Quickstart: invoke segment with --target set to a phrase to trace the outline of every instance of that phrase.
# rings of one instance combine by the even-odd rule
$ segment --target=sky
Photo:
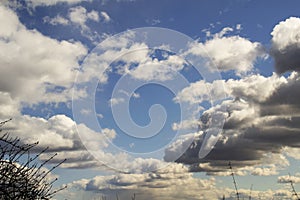
[[[24,144],[40,141],[35,153],[46,147],[50,148],[40,156],[41,162],[58,153],[46,167],[50,168],[65,159],[64,163],[51,173],[58,178],[54,185],[56,189],[67,184],[67,189],[56,194],[55,199],[98,199],[102,197],[109,199],[130,199],[135,194],[137,200],[206,199],[237,199],[229,164],[230,162],[234,173],[240,198],[265,199],[296,199],[289,182],[293,181],[296,191],[300,191],[300,106],[299,102],[300,70],[300,2],[296,0],[280,1],[222,0],[147,0],[0,0],[0,122],[12,118],[4,127],[13,136],[19,137]]]

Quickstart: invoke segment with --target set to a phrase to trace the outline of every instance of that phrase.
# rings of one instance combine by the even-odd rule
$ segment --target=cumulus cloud
[[[167,168],[162,171],[158,171],[149,173],[137,174],[139,173],[131,174],[120,174],[104,176],[97,176],[91,179],[84,179],[74,182],[69,186],[79,188],[83,190],[106,194],[106,191],[115,191],[111,193],[115,196],[117,192],[120,198],[128,198],[135,193],[138,199],[172,199],[176,198],[187,199],[199,199],[199,194],[204,199],[215,199],[219,198],[221,194],[215,189],[215,178],[205,179],[194,178],[192,174],[187,172],[184,166],[176,164],[172,164]]]
[[[118,61],[124,62],[126,64],[119,66],[118,73],[122,74],[127,74],[131,76],[136,79],[141,80],[147,81],[156,80],[162,81],[171,80],[175,77],[177,73],[185,67],[186,61],[182,58],[176,55],[171,55],[165,54],[162,59],[153,58],[153,54],[154,56],[156,51],[148,47],[148,45],[142,42],[137,42],[135,37],[137,33],[133,32],[129,32],[116,38],[106,40],[102,47],[106,50],[104,54],[99,57],[104,60],[110,60],[113,58],[118,58]],[[165,50],[165,47],[157,47],[161,50]]]
[[[165,150],[164,160],[168,162],[172,162],[173,161],[180,155],[186,151],[189,147],[192,148],[196,146],[196,143],[194,143],[194,139],[197,138],[203,134],[203,132],[196,132],[198,133],[194,133],[186,134],[179,138],[174,142],[169,145],[168,146]]]
[[[201,80],[194,83],[192,83],[187,87],[183,89],[178,93],[174,99],[175,102],[187,102],[190,104],[199,104],[205,101],[208,101],[220,99],[224,98],[226,93],[225,90],[224,86],[224,82],[223,80],[219,80],[215,81],[212,83],[207,82],[203,80]]]
[[[290,182],[295,183],[300,183],[300,178],[298,174],[298,176],[294,176],[286,175],[284,176],[280,176],[277,178],[277,182],[280,183],[292,183]]]
[[[121,35],[116,38],[109,38],[101,43],[85,60],[82,69],[84,71],[83,76],[79,75],[78,80],[83,81],[90,80],[97,75],[97,77],[101,82],[106,83],[109,73],[117,73],[121,75],[127,75],[137,80],[150,81],[154,80],[159,81],[165,81],[174,79],[179,71],[183,69],[186,63],[185,60],[176,55],[166,55],[163,59],[159,60],[152,56],[156,53],[144,43],[135,41],[137,32],[129,32],[128,33]],[[113,69],[109,68],[112,62],[119,64]]]
[[[209,154],[203,159],[198,159],[198,153],[203,142],[203,134],[197,136],[186,152],[176,161],[191,165],[191,171],[201,171],[208,172],[208,174],[221,175],[228,170],[228,161],[231,161],[234,166],[239,169],[241,174],[266,175],[273,175],[278,173],[278,170],[284,169],[289,163],[286,157],[283,153],[286,148],[299,148],[300,141],[299,134],[299,103],[296,99],[300,98],[297,90],[299,83],[299,76],[296,72],[287,77],[280,77],[275,74],[269,77],[265,77],[258,75],[253,75],[237,80],[231,80],[223,81],[225,91],[230,99],[203,112],[199,124],[200,129],[205,133],[211,122],[210,119],[213,113],[221,113],[226,119],[220,139]],[[201,102],[205,93],[201,94],[201,90],[197,85],[184,89],[180,99],[197,103]],[[178,143],[176,148],[173,147],[166,150],[165,159],[172,155],[172,151],[180,150],[182,143]],[[198,82],[201,88],[209,87],[209,91],[214,90],[213,83]],[[294,156],[293,152],[289,151],[287,155]]]
[[[299,32],[300,24],[300,18],[295,17],[291,17],[281,22],[274,27],[272,33],[271,32],[272,38],[272,47],[270,53],[275,59],[275,68],[278,73],[283,73],[287,71],[299,71],[300,67],[300,30]]]
[[[134,62],[148,58],[147,53],[149,51],[141,51],[141,49],[147,49],[147,45],[140,43],[133,43],[133,39],[134,35],[132,34],[126,34],[128,35],[123,35],[117,38],[109,38],[101,43],[100,46],[93,51],[86,57],[82,66],[82,73],[78,74],[77,81],[80,82],[88,82],[94,78],[98,78],[101,83],[106,83],[108,75],[111,71],[109,67],[112,61],[121,56],[121,61],[128,63]],[[124,74],[125,68],[126,67],[122,66],[118,73]],[[131,55],[130,52],[137,52],[137,54]]]
[[[60,41],[44,36],[36,30],[28,30],[19,20],[16,14],[12,10],[0,5],[0,19],[1,25],[0,38],[0,47],[2,51],[0,58],[1,73],[0,78],[0,91],[8,93],[13,100],[21,100],[27,103],[50,102],[58,102],[65,101],[71,97],[70,87],[73,81],[79,64],[79,60],[87,53],[86,49],[81,43],[77,42]],[[59,86],[60,90],[57,90]]]
[[[235,199],[235,192],[232,188],[222,187],[220,188],[216,187],[216,181],[214,178],[206,179],[193,177],[192,173],[187,172],[185,167],[173,163],[172,167],[168,168],[163,171],[158,171],[149,173],[137,174],[121,174],[97,176],[90,179],[82,179],[69,184],[69,188],[75,188],[84,191],[91,192],[95,197],[100,195],[99,193],[108,198],[115,198],[116,193],[120,199],[129,199],[136,193],[136,198],[144,200],[149,199],[159,200],[162,199],[170,200],[175,199],[220,199],[224,196],[228,199]],[[291,191],[282,189],[261,191],[253,189],[250,196],[254,199],[271,199],[274,197],[286,198],[291,196]],[[250,189],[239,188],[239,194],[240,198],[249,198]],[[175,172],[173,168],[177,168]]]
[[[237,170],[237,175],[275,175],[281,169],[290,164],[282,152],[285,147],[291,150],[285,154],[295,158],[295,149],[300,148],[299,127],[300,122],[299,87],[300,79],[298,73],[292,73],[288,78],[280,77],[274,73],[270,78],[257,75],[246,76],[238,80],[222,80],[209,83],[202,81],[195,82],[176,95],[175,101],[196,104],[211,100],[210,94],[216,99],[223,97],[225,93],[230,99],[204,112],[200,120],[183,121],[173,124],[173,129],[177,130],[200,127],[201,131],[184,136],[167,148],[165,158],[166,162],[172,160],[178,151],[182,152],[189,147],[176,163],[169,166],[164,162],[154,159],[127,159],[127,154],[114,155],[100,150],[110,146],[105,138],[113,139],[117,136],[113,129],[104,129],[99,134],[81,123],[76,127],[85,134],[87,144],[101,155],[104,163],[114,162],[114,166],[126,169],[129,174],[120,174],[76,181],[72,185],[88,191],[103,192],[110,190],[118,192],[126,190],[131,194],[136,192],[143,195],[140,199],[172,199],[176,198],[203,199],[220,198],[222,194],[216,192],[214,179],[197,179],[192,176],[192,171],[203,171],[213,175],[228,175],[228,159]],[[0,39],[0,48],[4,49],[0,59],[0,66],[4,66],[0,75],[0,118],[7,118],[9,113],[17,117],[10,129],[17,129],[12,132],[28,144],[39,140],[41,149],[47,146],[60,154],[50,162],[56,163],[65,158],[69,158],[61,167],[78,168],[102,167],[102,163],[95,160],[85,149],[75,130],[75,122],[67,116],[55,115],[48,119],[20,115],[20,101],[30,104],[42,102],[64,102],[70,99],[69,89],[80,60],[87,52],[86,48],[78,42],[58,41],[45,36],[35,30],[29,30],[19,22],[16,14],[4,7],[0,7]],[[128,54],[119,58],[128,64],[117,72],[126,73],[141,80],[171,80],[177,72],[183,69],[185,61],[176,56],[170,55],[161,60],[151,58],[151,52],[144,43],[133,44],[129,35],[102,44],[108,51],[102,54],[95,52],[91,53],[78,77],[78,81],[87,81],[91,78],[100,78],[101,83],[107,82],[104,65],[119,55]],[[260,44],[237,36],[223,36],[232,29],[224,29],[219,35],[203,44],[198,43],[191,47],[191,53],[202,56],[208,55],[198,50],[199,46],[207,50],[213,61],[207,63],[208,67],[214,63],[223,71],[234,70],[240,75],[251,70],[256,59],[266,55]],[[217,112],[226,118],[222,135],[212,152],[205,159],[199,159],[198,154],[208,127],[213,112]],[[95,11],[88,12],[83,6],[70,9],[70,20],[84,28],[88,20],[99,21],[102,15],[105,21],[110,21],[109,16]],[[290,43],[285,44],[275,36],[278,30],[274,28],[273,49],[277,46],[280,50],[289,48]],[[54,19],[46,19],[48,23],[63,24],[68,22],[58,16]],[[119,99],[111,99],[110,104],[116,104],[123,101]],[[80,110],[85,114],[89,114],[90,110]],[[133,98],[139,98],[138,94],[132,93]],[[129,64],[138,64],[132,69]],[[284,182],[285,177],[281,177],[279,182]],[[178,162],[188,164],[188,168]],[[199,189],[203,195],[199,197]],[[57,90],[67,91],[62,93]],[[12,59],[10,55],[16,55]],[[46,158],[46,154],[40,158]]]
[[[174,79],[179,71],[183,69],[186,63],[184,59],[176,55],[168,55],[163,59],[159,60],[151,57],[154,53],[153,51],[149,49],[144,43],[139,44],[138,43],[131,46],[128,54],[125,56],[120,58],[121,61],[126,62],[126,65],[120,69],[120,73],[125,73],[131,76],[136,79],[140,80],[149,81],[153,80],[164,81],[170,80]],[[135,48],[141,48],[137,51],[131,51]],[[136,67],[132,67],[132,65],[136,65]]]
[[[221,71],[225,71],[234,70],[237,75],[241,75],[245,74],[253,69],[255,61],[259,58],[265,58],[267,55],[265,50],[261,44],[257,42],[253,42],[245,38],[238,36],[223,36],[228,32],[233,30],[228,27],[223,29],[220,33],[216,34],[213,38],[209,40],[204,43],[196,42],[191,44],[189,49],[185,54],[191,54],[207,58],[206,64],[209,69],[213,71],[217,69]]]
[[[99,15],[99,12],[95,10],[88,11],[85,7],[80,6],[76,6],[69,9],[68,18],[70,22],[71,23],[80,29],[81,35],[87,38],[91,41],[96,45],[103,39],[101,35],[96,31],[92,31],[90,27],[89,23],[93,22],[96,23],[101,21],[106,22],[104,23],[109,22],[108,17],[109,17],[107,13],[103,12],[102,11]],[[105,13],[106,15],[102,14]]]
[[[50,161],[48,162],[53,163],[58,163],[67,158],[67,160],[60,166],[63,168],[82,168],[83,165],[85,169],[86,168],[91,168],[97,166],[101,167],[100,166],[100,163],[96,161],[92,155],[88,152],[85,150],[78,150],[74,151],[64,151],[58,152],[57,156],[56,156]],[[41,161],[42,160],[46,160],[53,154],[51,153],[45,153],[40,156]]]
[[[86,25],[86,21],[89,20],[95,21],[98,22],[99,20],[99,16],[98,12],[93,10],[89,12],[85,8],[81,6],[76,6],[78,7],[71,8],[69,12],[69,17],[71,21],[72,22],[79,25],[84,29],[88,29],[88,27]]]
[[[39,140],[39,148],[44,148],[49,147],[51,151],[74,150],[80,150],[84,149],[84,148],[78,135],[74,121],[68,117],[64,115],[55,115],[47,120],[42,118],[27,116],[29,115],[22,115],[6,125],[15,131],[11,133],[21,138],[24,143],[33,143]],[[78,131],[84,131],[86,138],[91,138],[89,141],[90,147],[97,146],[107,147],[108,143],[106,142],[105,137],[111,138],[111,139],[115,137],[115,133],[114,130],[107,129],[103,129],[102,133],[98,133],[90,129],[82,124],[78,124],[77,127]]]
[[[251,169],[251,173],[252,175],[261,176],[265,176],[276,175],[278,174],[277,167],[273,164],[269,165],[271,166],[263,167],[255,167],[252,171]]]
[[[268,98],[283,84],[287,82],[287,81],[284,77],[280,77],[274,74],[270,77],[266,77],[259,75],[253,75],[247,76],[242,79],[217,80],[211,83],[201,80],[191,84],[187,87],[183,89],[178,93],[174,99],[174,101],[183,102],[187,102],[190,104],[197,104],[201,103],[205,101],[213,101],[225,99],[225,97],[238,98],[241,100],[244,100],[254,102],[263,102]]]
[[[11,95],[7,92],[0,92],[0,120],[3,121],[8,119],[12,117],[12,116],[16,116],[19,114],[20,108],[21,107],[18,101],[15,100],[11,98]]]
[[[137,68],[127,71],[127,73],[128,73],[135,78],[142,80],[150,81],[151,80],[158,80],[163,81],[170,80],[174,79],[174,78],[178,72],[179,71],[184,68],[184,62],[178,58],[177,62],[176,60],[172,58],[176,56],[169,56],[169,60],[163,60],[159,61],[155,59],[153,60],[149,60],[143,63],[139,63],[139,65]]]
[[[110,144],[109,140],[113,140],[116,136],[115,130],[106,128],[101,130],[101,132],[97,132],[89,128],[83,124],[77,124],[70,118],[64,115],[55,115],[48,119],[47,119],[25,115],[14,118],[13,120],[6,124],[5,128],[10,130],[10,136],[20,138],[22,143],[27,144],[36,143],[38,140],[39,144],[34,150],[38,152],[47,148],[49,149],[39,157],[42,160],[46,160],[55,152],[59,154],[49,162],[52,163],[60,163],[63,159],[68,159],[60,166],[64,168],[90,168],[107,169],[107,167],[103,165],[115,162],[119,162],[118,168],[121,168],[128,164],[129,167],[129,161],[126,160],[126,155],[106,153],[105,150]],[[99,160],[97,160],[86,150],[86,146],[88,146],[90,150],[96,152]],[[78,132],[84,133],[84,143],[82,142],[83,136],[79,137]],[[119,161],[124,159],[124,163]]]
[[[55,115],[47,119],[26,115],[22,115],[21,110],[28,105],[37,105],[40,103],[56,103],[61,102],[66,103],[72,99],[72,95],[71,89],[81,58],[86,55],[87,49],[79,42],[59,41],[45,36],[36,30],[29,30],[20,22],[17,16],[13,11],[6,7],[0,5],[0,19],[1,23],[0,38],[0,47],[1,51],[0,60],[1,71],[0,78],[0,121],[13,117],[13,120],[7,124],[7,129],[11,129],[11,135],[19,137],[23,143],[32,143],[39,141],[38,148],[43,149],[49,146],[49,151],[65,152],[71,156],[81,151],[86,150],[77,134],[74,121],[64,115]],[[94,138],[88,141],[91,147],[95,146],[103,148],[107,147],[108,143],[104,138],[114,138],[115,134],[113,130],[105,130],[101,133],[97,133],[82,124],[78,124],[78,130],[85,132],[88,138]],[[76,95],[73,97],[84,96],[85,92],[78,90]],[[67,162],[74,168],[78,163]]]

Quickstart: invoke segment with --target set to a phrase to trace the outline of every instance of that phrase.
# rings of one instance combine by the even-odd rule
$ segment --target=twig
[[[237,200],[239,200],[239,194],[236,182],[234,175],[233,168],[232,170],[231,162],[229,162],[228,166],[229,164],[229,168],[231,171],[231,175],[233,179],[234,187],[235,187]]]
[[[291,179],[289,181],[291,185],[293,195],[292,193],[292,196],[296,196],[297,200],[300,200],[300,199],[294,187],[293,182]],[[289,172],[289,178],[291,176]]]

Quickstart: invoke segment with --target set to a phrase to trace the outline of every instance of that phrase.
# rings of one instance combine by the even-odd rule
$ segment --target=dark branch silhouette
[[[48,178],[51,172],[65,161],[65,159],[61,162],[54,166],[49,170],[44,167],[46,164],[56,156],[56,154],[52,156],[43,162],[39,162],[39,156],[49,148],[47,148],[40,152],[31,155],[31,151],[38,145],[38,142],[31,144],[23,144],[18,137],[12,137],[7,133],[2,134],[2,126],[10,120],[8,120],[0,123],[0,195],[0,199],[7,200],[31,200],[36,199],[41,200],[50,199],[59,191],[65,188],[65,187],[60,188],[56,190],[53,189],[53,183],[58,179],[50,180]]]
[[[290,181],[289,181],[291,185],[292,192],[292,196],[295,196],[297,200],[300,200],[300,199],[297,192],[296,191],[292,180],[290,178]],[[289,178],[291,176],[289,172]]]
[[[237,185],[234,174],[231,163],[230,161],[229,164],[228,163],[229,167],[229,168],[231,171],[231,176],[232,176],[235,189],[236,193],[237,200],[241,199],[239,198],[239,194]]]

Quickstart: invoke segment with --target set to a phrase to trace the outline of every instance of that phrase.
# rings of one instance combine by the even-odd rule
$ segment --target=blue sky
[[[39,141],[40,147],[50,147],[51,151],[42,154],[41,161],[57,151],[53,164],[58,163],[63,159],[68,158],[54,173],[59,179],[54,186],[67,184],[68,188],[57,195],[55,199],[92,199],[103,195],[110,199],[115,199],[117,193],[120,199],[128,199],[135,193],[138,199],[222,199],[223,195],[228,199],[235,199],[235,193],[228,165],[230,160],[235,172],[241,197],[247,198],[253,183],[252,199],[292,199],[292,195],[289,180],[294,182],[296,190],[300,190],[299,156],[300,138],[300,106],[299,101],[300,71],[300,2],[296,0],[282,1],[218,0],[209,1],[203,0],[153,0],[58,0],[54,1],[32,0],[3,0],[0,4],[0,120],[14,118],[7,126],[15,129],[11,134],[20,137],[22,142],[27,143]]]

